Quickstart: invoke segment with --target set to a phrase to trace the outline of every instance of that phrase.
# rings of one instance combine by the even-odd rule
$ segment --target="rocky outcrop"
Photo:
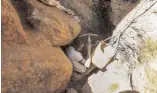
[[[132,10],[135,6],[136,8],[136,6],[139,2],[139,0],[111,0],[110,5],[112,9],[113,10],[109,13],[109,17],[111,21],[115,26],[119,24],[118,23]]]
[[[65,0],[64,5],[69,8],[73,10],[78,17],[79,17],[81,26],[82,28],[82,34],[85,33],[89,32],[97,34],[101,36],[101,38],[105,38],[111,35],[112,32],[111,31],[113,28],[112,22],[111,24],[109,20],[109,17],[105,17],[108,16],[107,12],[105,11],[101,11],[104,10],[103,7],[103,5],[104,7],[103,3],[99,2],[102,0]],[[105,14],[107,15],[102,15]],[[102,7],[100,7],[101,5]]]
[[[30,29],[26,23],[22,23],[20,22],[24,22],[23,16],[19,18],[19,17],[16,11],[13,7],[9,0],[2,0],[2,55],[2,93],[59,93],[64,91],[70,79],[72,72],[72,64],[63,52],[59,47],[54,47],[50,38],[48,40],[46,34],[48,34],[46,31],[50,29],[55,29],[55,28],[52,27],[57,27],[55,32],[60,31],[58,32],[62,33],[55,37],[57,40],[61,40],[63,39],[58,39],[56,38],[62,37],[61,34],[65,35],[68,35],[66,34],[62,34],[65,32],[63,31],[68,31],[67,29],[63,30],[59,27],[69,26],[69,27],[72,31],[76,31],[76,33],[71,34],[68,38],[74,38],[80,30],[80,28],[78,24],[69,16],[63,13],[59,10],[54,8],[47,8],[52,11],[51,12],[54,11],[51,15],[55,15],[56,16],[51,18],[53,19],[44,20],[45,16],[43,16],[42,18],[40,13],[50,14],[48,13],[51,13],[45,10],[40,11],[40,12],[38,16],[40,16],[41,18],[41,24],[44,24],[45,20],[47,24],[48,21],[49,26],[45,25],[38,31],[35,31],[35,29]],[[46,6],[36,2],[37,5],[41,5],[40,8],[43,8],[48,6]],[[62,18],[64,14],[65,15],[63,19],[54,19],[57,18]],[[17,10],[19,14],[23,14],[23,12],[21,13]],[[42,26],[44,25],[36,25],[38,27]],[[36,7],[35,11],[39,11]],[[32,19],[32,23],[36,20]],[[26,27],[22,28],[22,25],[26,26]],[[71,25],[64,25],[66,24],[70,24],[71,21]],[[19,7],[21,6],[19,5],[14,5]],[[59,22],[65,22],[65,24],[61,23]],[[52,25],[50,26],[53,22],[54,26]],[[70,40],[71,39],[67,39],[65,40]],[[69,42],[71,41],[68,41],[65,43]],[[50,36],[52,36],[51,33]],[[66,21],[69,20],[68,22]]]
[[[112,32],[113,30],[118,24],[127,14],[128,13],[139,3],[139,0],[59,0],[64,2],[63,5],[68,8],[72,9],[78,16],[80,20],[80,22],[82,29],[82,33],[91,32],[97,34],[99,34],[103,39],[112,35]]]
[[[95,12],[94,10],[93,12],[93,1],[91,0],[65,0],[64,5],[69,8],[73,10],[75,13],[76,14],[78,15],[80,20],[81,20],[81,24],[80,22],[82,29],[83,27],[83,33],[88,32],[86,31],[90,32],[88,31],[92,32],[99,33],[100,29],[99,28],[99,20]]]
[[[157,55],[157,21],[155,21],[157,17],[156,13],[157,9],[157,0],[151,1],[153,0],[143,0],[145,1],[140,1],[140,2],[137,7],[130,12],[117,26],[113,33],[112,38],[109,43],[112,47],[116,49],[114,59],[111,63],[106,66],[106,70],[104,73],[103,71],[99,71],[88,78],[88,83],[84,86],[88,85],[91,89],[92,93],[125,93],[131,91],[134,93],[155,93],[157,92],[156,87],[156,81],[157,71],[156,73]],[[105,55],[104,57],[101,58],[105,58]]]
[[[38,0],[25,0],[25,3],[27,7],[28,17],[28,22],[38,31],[42,32],[42,33],[46,38],[46,39],[50,40],[53,45],[57,46],[61,46],[65,45],[69,43],[78,35],[81,30],[81,28],[80,26],[73,17],[54,7],[48,6],[42,3],[37,1]]]

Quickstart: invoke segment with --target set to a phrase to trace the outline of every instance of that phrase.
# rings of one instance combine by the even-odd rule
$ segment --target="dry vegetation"
[[[156,57],[157,53],[157,41],[150,38],[149,37],[146,41],[145,39],[144,45],[141,50],[140,57],[139,55],[138,60],[141,64],[142,63],[146,62],[151,61]]]
[[[110,92],[108,93],[112,92],[115,92],[119,87],[119,85],[115,83],[116,84],[111,84],[109,88]]]

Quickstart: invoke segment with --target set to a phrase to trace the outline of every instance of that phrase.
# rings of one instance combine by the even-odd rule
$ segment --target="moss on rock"
[[[110,91],[108,92],[112,92],[111,93],[116,91],[119,87],[119,85],[115,83],[110,85],[108,90]]]

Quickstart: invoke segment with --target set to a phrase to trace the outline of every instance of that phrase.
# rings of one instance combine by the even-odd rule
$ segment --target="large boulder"
[[[37,0],[25,0],[25,3],[27,7],[28,21],[32,26],[34,28],[36,28],[36,30],[42,32],[42,33],[46,38],[46,39],[50,40],[53,45],[57,46],[61,46],[65,45],[69,43],[78,35],[81,30],[80,26],[77,22],[72,16],[65,13],[57,8],[46,5],[42,3]]]
[[[34,30],[29,31],[29,29],[25,29],[25,32],[23,29],[22,25],[21,25],[19,17],[9,0],[2,0],[2,26],[3,24],[2,33],[2,67],[1,71],[2,75],[2,93],[59,93],[65,90],[66,87],[70,79],[72,72],[72,64],[63,52],[59,47],[52,47],[51,42],[44,37],[40,31],[39,32],[35,32]]]
[[[20,43],[25,42],[25,41],[27,37],[27,36],[20,22],[20,20],[18,16],[13,7],[8,0],[3,0],[2,3],[3,10],[2,11],[2,41],[3,41],[2,43],[6,42],[9,43],[13,42],[16,43]]]
[[[125,69],[120,67],[120,66],[116,64],[112,64],[108,69],[110,69],[104,72],[102,71],[98,71],[98,72],[91,75],[88,79],[88,80],[83,87],[82,90],[83,93],[89,93],[89,91],[91,91],[90,93],[118,93],[125,90],[132,90],[131,86],[130,85],[130,78],[127,77],[127,73],[123,72],[125,71]],[[114,66],[114,69],[111,67]]]
[[[2,49],[2,93],[50,93],[58,93],[64,91],[67,85],[71,75],[72,71],[72,66],[69,60],[68,59],[61,50],[60,48],[55,48],[47,45],[38,47],[34,46],[35,47],[21,45],[17,46],[10,46]]]

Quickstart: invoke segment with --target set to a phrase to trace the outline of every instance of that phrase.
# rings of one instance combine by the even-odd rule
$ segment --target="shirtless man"
[[[83,58],[82,54],[73,47],[72,46],[68,46],[66,49],[66,53],[68,56],[73,65],[74,71],[81,73],[84,73],[86,71],[86,67],[84,66],[85,62],[84,58]]]

